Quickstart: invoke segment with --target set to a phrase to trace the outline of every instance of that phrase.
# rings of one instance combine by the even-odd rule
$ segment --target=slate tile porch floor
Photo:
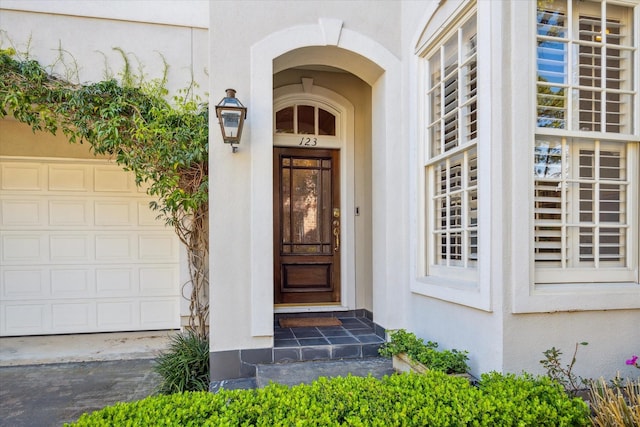
[[[274,325],[274,354],[276,363],[290,361],[300,361],[324,359],[365,358],[378,356],[378,349],[384,341],[384,330],[366,317],[354,317],[347,315],[342,318],[339,314],[335,316],[341,320],[342,326],[287,328],[281,328],[277,316]]]

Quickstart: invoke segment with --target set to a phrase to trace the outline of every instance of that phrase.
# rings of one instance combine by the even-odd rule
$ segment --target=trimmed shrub
[[[448,376],[440,372],[430,371],[424,375],[408,374],[388,376],[381,380],[370,377],[321,378],[310,385],[286,386],[275,384],[256,390],[222,390],[215,394],[204,392],[188,392],[162,396],[153,396],[137,402],[118,404],[90,414],[84,414],[73,426],[134,426],[143,425],[166,426],[394,426],[466,426],[578,426],[589,425],[589,413],[586,405],[581,399],[572,399],[563,392],[562,388],[546,379],[538,379],[527,376],[519,377],[494,374],[483,376],[478,387],[472,387],[466,379]]]
[[[399,329],[390,333],[389,336],[390,340],[382,345],[379,350],[379,354],[383,356],[388,357],[404,353],[412,360],[418,362],[429,369],[444,372],[450,374],[462,374],[469,371],[469,367],[467,363],[468,357],[468,352],[454,349],[450,350],[439,350],[437,342],[429,341],[425,344],[423,339],[419,338],[414,334],[403,329]]]
[[[167,394],[189,391],[209,391],[209,348],[208,341],[202,338],[192,331],[187,331],[171,337],[169,349],[161,354],[157,359],[153,370],[163,378],[158,393]]]
[[[537,377],[526,374],[518,377],[512,374],[489,373],[482,375],[478,385],[483,397],[478,403],[481,408],[482,416],[480,425],[497,426],[523,425],[530,426],[571,426],[590,425],[588,418],[589,413],[587,404],[580,398],[570,397],[561,384],[545,376]]]

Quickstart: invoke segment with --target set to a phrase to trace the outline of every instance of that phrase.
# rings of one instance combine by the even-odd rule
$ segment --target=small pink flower
[[[638,356],[634,355],[633,355],[631,359],[626,360],[625,364],[626,363],[628,365],[636,365],[636,363],[638,360]]]

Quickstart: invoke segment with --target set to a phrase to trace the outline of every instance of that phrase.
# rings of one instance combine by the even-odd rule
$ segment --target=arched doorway
[[[304,310],[312,306],[314,310],[356,308],[355,262],[354,177],[354,108],[351,102],[336,92],[314,84],[313,78],[301,78],[301,83],[283,86],[274,90],[274,133],[273,137],[274,183],[274,302],[276,311],[289,311]]]

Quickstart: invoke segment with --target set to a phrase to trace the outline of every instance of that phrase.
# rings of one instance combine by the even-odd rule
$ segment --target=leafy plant
[[[190,277],[190,327],[203,337],[208,335],[207,325],[209,312],[208,281],[208,106],[193,94],[194,84],[173,98],[173,103],[167,101],[166,77],[168,67],[167,63],[162,78],[147,82],[140,76],[134,75],[127,56],[122,49],[115,48],[121,55],[125,65],[119,81],[112,79],[90,84],[77,84],[51,74],[36,61],[9,48],[0,50],[0,119],[11,113],[15,119],[31,126],[32,130],[55,134],[61,130],[71,143],[87,142],[94,153],[111,156],[122,169],[133,172],[137,184],[146,188],[147,193],[158,200],[150,205],[172,227],[186,248]]]
[[[609,386],[602,377],[600,380],[591,382],[589,387],[592,412],[591,420],[594,426],[599,427],[621,426],[622,427],[635,427],[640,426],[640,377],[634,381],[628,381],[626,385],[619,385]]]
[[[438,350],[438,342],[428,341],[426,344],[423,339],[419,338],[414,334],[403,329],[389,333],[390,340],[381,346],[379,350],[379,354],[386,357],[390,357],[397,354],[406,353],[409,358],[424,365],[430,369],[447,373],[464,373],[468,372],[469,368],[467,364],[468,356],[468,352],[454,349],[450,350]]]
[[[561,385],[545,376],[537,377],[527,374],[520,376],[492,372],[481,376],[478,386],[482,393],[484,398],[477,403],[485,410],[482,420],[478,425],[489,426],[582,426],[589,425],[588,416],[589,412],[588,407],[583,399],[569,396]]]
[[[423,375],[406,374],[389,376],[380,380],[370,377],[321,378],[311,384],[289,387],[273,383],[258,390],[222,390],[215,394],[206,392],[192,392],[150,397],[137,402],[117,404],[83,416],[73,426],[117,425],[212,426],[422,426],[583,426],[589,423],[588,407],[583,400],[570,398],[559,385],[546,378],[503,376],[496,373],[483,376],[478,387],[471,386],[466,379],[448,376],[442,372],[430,371]]]
[[[193,331],[188,331],[171,336],[170,348],[161,354],[157,359],[153,370],[163,378],[158,391],[164,394],[178,393],[188,391],[207,391],[209,387],[209,349],[208,340],[204,339]]]
[[[561,357],[563,353],[560,350],[553,347],[543,352],[545,359],[539,361],[545,369],[548,377],[562,385],[569,394],[574,396],[580,391],[585,389],[590,381],[574,374],[573,369],[577,360],[576,357],[579,347],[588,345],[588,342],[580,342],[575,344],[574,352],[570,363],[566,365],[562,365]]]

